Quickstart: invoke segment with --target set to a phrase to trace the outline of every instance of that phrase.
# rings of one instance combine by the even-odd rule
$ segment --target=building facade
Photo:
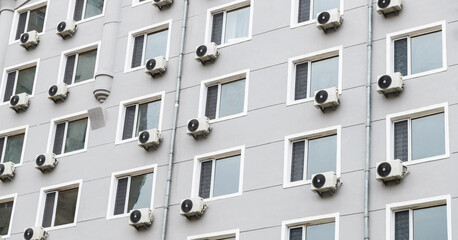
[[[402,10],[385,16],[376,12],[379,1],[373,1],[370,9],[366,0],[224,0],[174,1],[171,6],[158,9],[151,0],[0,0],[0,163],[15,162],[15,177],[0,184],[0,235],[8,240],[24,239],[24,229],[40,225],[49,233],[48,239],[165,239],[182,240],[225,239],[306,240],[319,239],[365,239],[365,210],[369,215],[368,237],[375,240],[428,239],[452,240],[457,228],[458,214],[456,206],[458,194],[451,185],[456,179],[458,142],[455,138],[458,99],[456,77],[458,59],[453,50],[458,48],[458,2],[451,0],[425,1],[404,1]],[[311,190],[313,175],[333,170],[341,182],[333,195],[320,196]],[[400,159],[406,176],[398,183],[376,181],[378,162]],[[396,72],[403,74],[403,92],[386,95],[377,93],[379,76]],[[334,109],[319,110],[314,106],[315,91],[336,88],[340,104]],[[186,218],[180,214],[182,200],[201,196],[207,208],[200,218]],[[343,20],[340,27],[324,32],[316,27],[319,12],[338,9]],[[130,210],[150,208],[154,219],[150,228],[138,230],[129,225]],[[187,134],[189,119],[207,116],[212,130],[207,137],[195,139]],[[216,61],[202,64],[195,60],[196,47],[215,41],[219,54]],[[162,140],[157,148],[146,151],[138,145],[138,137],[144,130],[159,129]],[[160,56],[168,63],[166,72],[153,77],[144,73],[148,60]],[[48,160],[53,152],[59,162],[53,171],[39,171],[36,167],[37,156],[45,153]],[[56,35],[61,21],[73,19],[77,26],[75,35],[65,38]],[[15,112],[10,108],[12,96],[27,92],[30,103],[26,109]],[[48,97],[51,85],[68,86],[68,98],[52,102]],[[21,46],[21,35],[36,31],[40,42],[27,50]],[[370,153],[366,152],[366,129],[370,129]],[[369,188],[365,189],[365,169],[370,171]],[[372,10],[372,27],[369,33],[368,9]],[[369,209],[365,209],[365,195],[368,191]],[[369,170],[365,166],[366,154],[370,155]]]

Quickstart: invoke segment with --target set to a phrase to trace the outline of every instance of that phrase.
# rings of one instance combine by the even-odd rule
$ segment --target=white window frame
[[[210,123],[218,122],[235,118],[246,116],[248,112],[248,99],[249,87],[250,69],[244,70],[213,78],[207,80],[201,81],[200,90],[199,105],[198,116],[201,117],[205,116],[206,107],[207,91],[208,87],[217,84],[221,85],[226,83],[233,82],[238,80],[245,79],[245,84],[244,107],[243,112],[223,117],[215,117],[215,119],[211,119]],[[221,88],[219,86],[218,94],[217,107],[216,111],[218,116],[220,106]]]
[[[284,142],[284,171],[283,188],[288,188],[303,185],[311,184],[311,179],[307,180],[304,176],[304,179],[300,181],[290,182],[291,174],[292,146],[294,142],[302,140],[306,140],[306,144],[310,138],[310,140],[333,135],[336,135],[337,139],[337,144],[336,169],[336,173],[337,177],[341,177],[341,125],[338,125],[330,127],[309,131],[300,133],[286,136]],[[308,160],[306,155],[304,155],[304,175],[306,174],[307,170],[307,164]],[[306,145],[306,151],[308,150]]]
[[[22,166],[24,159],[24,157],[26,146],[28,135],[29,125],[26,125],[22,126],[8,129],[1,131],[0,132],[0,138],[2,137],[6,137],[13,136],[24,133],[24,140],[22,148],[21,159],[19,164],[15,164],[15,167],[19,167]],[[0,158],[3,156],[6,150],[6,144],[3,148],[3,152],[0,152]],[[3,163],[3,159],[0,159],[0,163]]]
[[[388,204],[386,206],[386,240],[394,240],[394,236],[395,212],[405,210],[419,209],[437,206],[445,205],[447,213],[447,230],[448,240],[452,240],[452,231],[451,208],[451,195],[444,195],[440,196],[406,201]],[[412,224],[410,227],[412,231],[413,222],[412,221],[408,224]],[[410,237],[412,240],[413,235],[410,233]]]
[[[89,0],[85,0],[83,9],[82,18],[80,21],[76,21],[76,24],[79,24],[93,20],[104,17],[107,6],[106,8],[107,2],[110,0],[104,0],[104,4],[103,9],[101,14],[88,18],[84,18],[84,10],[86,9],[87,1]],[[69,5],[67,13],[67,19],[73,19],[74,12],[75,8],[76,0],[69,0]]]
[[[150,209],[153,210],[154,204],[154,198],[156,186],[157,173],[158,169],[158,164],[152,164],[150,165],[136,168],[127,170],[120,171],[112,173],[111,178],[110,189],[106,219],[108,220],[126,217],[129,216],[129,213],[120,214],[116,215],[113,214],[115,201],[116,199],[118,179],[120,178],[136,176],[149,173],[153,173],[153,183],[151,200],[150,205]],[[127,194],[129,192],[130,184],[130,179],[129,181],[127,190]],[[126,201],[126,205],[129,203]]]
[[[289,240],[289,229],[292,227],[306,226],[310,226],[319,224],[330,223],[334,222],[335,226],[335,240],[339,240],[339,216],[340,216],[339,212],[335,212],[337,213],[334,213],[309,217],[284,221],[282,221],[281,232],[281,240]]]
[[[35,92],[38,76],[39,71],[40,59],[36,59],[28,62],[12,66],[6,67],[3,71],[3,75],[2,82],[0,87],[1,91],[1,97],[0,106],[5,105],[9,105],[9,101],[3,102],[3,99],[5,95],[6,85],[7,83],[8,73],[14,71],[18,71],[33,67],[36,67],[35,76],[33,86],[32,93],[33,94],[29,95],[29,99],[33,98],[35,94]],[[15,84],[17,86],[17,82],[18,74],[16,74]],[[15,86],[13,90],[13,97],[15,90],[16,86]]]
[[[102,42],[99,41],[92,43],[68,50],[61,53],[61,58],[59,70],[57,83],[61,83],[64,82],[65,70],[66,69],[67,57],[70,55],[76,54],[76,55],[73,74],[72,79],[72,84],[67,85],[69,88],[89,83],[95,81],[95,76],[97,72],[100,58],[100,53],[101,43]],[[78,60],[79,54],[82,54],[95,49],[97,49],[97,54],[94,71],[94,78],[83,81],[78,83],[74,83],[75,76],[77,67],[78,67]]]
[[[403,77],[404,80],[415,78],[432,74],[448,70],[447,69],[447,56],[446,33],[446,24],[445,20],[425,25],[404,30],[392,33],[386,35],[386,73],[394,73],[394,41],[403,38],[408,38],[407,44],[408,58],[408,75]],[[411,37],[413,37],[430,33],[437,31],[441,31],[442,35],[442,62],[443,66],[440,68],[427,71],[415,74],[409,74],[411,71],[411,48],[410,41]]]
[[[225,158],[240,155],[240,163],[239,184],[239,188],[238,192],[215,197],[210,197],[203,200],[206,202],[222,199],[234,197],[242,195],[243,189],[243,178],[245,155],[245,145],[241,145],[243,146],[239,146],[222,150],[204,154],[195,156],[194,159],[193,175],[192,186],[191,197],[198,197],[199,193],[200,178],[201,172],[201,163],[208,160]],[[214,163],[213,165],[211,185],[214,186]]]
[[[75,214],[74,222],[65,225],[55,226],[44,228],[47,231],[55,230],[64,228],[75,227],[78,220],[79,204],[80,206],[83,179],[73,181],[42,188],[40,190],[40,196],[38,205],[37,218],[36,216],[35,226],[41,226],[42,222],[45,204],[47,193],[52,192],[57,192],[71,189],[78,188],[78,193]],[[56,208],[57,204],[55,204],[53,212],[53,221],[56,213]]]
[[[310,93],[310,96],[306,98],[298,100],[294,100],[295,92],[296,69],[296,65],[307,62],[311,63],[329,58],[335,57],[339,57],[338,82],[338,86],[336,86],[339,94],[342,94],[342,78],[343,50],[343,46],[341,45],[339,46],[299,56],[294,57],[288,59],[288,63],[287,98],[286,102],[287,106],[298,104],[306,102],[314,101],[313,93]],[[311,70],[310,72],[311,64],[309,64],[308,79],[307,86],[308,84],[308,91],[310,91],[311,77],[310,79]]]
[[[311,16],[313,13],[313,5],[315,0],[309,0],[311,1],[310,8],[311,13],[309,21],[305,21],[300,23],[298,22],[299,8],[299,0],[291,0],[290,27],[291,29],[294,28],[307,25],[316,23],[316,16]],[[344,14],[344,0],[340,0],[340,13],[342,17]]]
[[[228,230],[210,233],[202,234],[198,235],[190,236],[187,237],[187,240],[215,240],[233,237],[235,237],[235,240],[239,240],[240,230],[238,229],[230,229],[232,230]]]
[[[253,20],[254,12],[254,0],[238,0],[211,8],[207,10],[206,26],[205,37],[205,43],[211,43],[211,36],[213,25],[212,27],[213,18],[213,14],[221,12],[225,12],[223,20],[222,43],[217,48],[221,48],[232,45],[247,41],[252,39]],[[229,11],[250,6],[250,14],[249,25],[248,36],[244,38],[241,38],[233,42],[227,43],[223,43],[224,39],[224,34],[226,19],[226,13]]]
[[[165,96],[165,91],[161,91],[163,92],[159,92],[127,100],[121,101],[119,105],[118,118],[117,129],[116,134],[115,145],[135,141],[139,139],[133,135],[133,137],[129,139],[122,140],[123,131],[124,127],[124,121],[125,117],[126,107],[133,105],[137,105],[135,117],[135,123],[136,125],[138,114],[138,105],[141,104],[159,100],[161,101],[160,113],[159,114],[158,129],[161,133],[162,127],[163,116]],[[136,129],[134,125],[134,132]]]
[[[3,203],[13,201],[13,204],[11,216],[9,225],[8,234],[6,235],[2,235],[1,234],[0,239],[8,239],[11,237],[11,233],[12,229],[14,215],[17,201],[17,198],[18,194],[16,193],[12,194],[3,196],[0,196],[0,203]]]
[[[147,3],[148,3],[152,4],[152,0],[146,0],[142,2],[141,2],[138,0],[132,0],[132,7],[137,7],[135,6],[143,5]]]
[[[10,32],[10,34],[9,45],[20,42],[20,39],[16,40],[15,38],[17,30],[19,19],[19,15],[24,12],[31,11],[44,6],[47,6],[46,11],[46,16],[44,20],[43,29],[42,33],[38,33],[38,36],[42,36],[46,31],[46,26],[49,14],[49,8],[51,0],[41,0],[23,6],[19,8],[14,11],[13,22]],[[30,12],[27,17],[26,24],[26,29],[23,31],[27,32],[27,27],[30,15]]]
[[[65,138],[67,133],[68,122],[79,120],[85,118],[87,118],[87,127],[86,132],[85,145],[83,149],[78,150],[66,153],[64,152],[65,140],[63,141],[62,146],[63,149],[61,154],[57,155],[59,157],[65,157],[76,154],[77,154],[88,151],[87,150],[91,125],[90,119],[87,110],[76,113],[57,118],[52,119],[50,123],[50,129],[48,137],[47,152],[52,152],[53,150],[54,141],[56,128],[57,124],[65,122],[67,122],[65,129],[64,136]]]
[[[167,62],[169,58],[170,47],[172,28],[172,19],[156,24],[152,25],[139,29],[134,30],[128,33],[127,49],[126,50],[126,57],[124,69],[124,73],[132,72],[137,70],[144,69],[145,65],[144,62],[146,47],[147,40],[145,37],[143,44],[142,64],[139,67],[131,68],[133,49],[134,45],[135,37],[145,34],[149,34],[159,32],[163,30],[168,30],[168,35],[166,53],[165,58]]]
[[[445,152],[444,154],[416,160],[411,160],[411,137],[409,133],[408,147],[409,155],[409,160],[403,163],[405,165],[411,165],[431,161],[442,159],[450,157],[449,140],[449,129],[448,102],[438,104],[406,111],[392,114],[386,116],[386,161],[394,159],[394,123],[400,120],[411,119],[427,116],[439,113],[444,113],[445,146]],[[410,133],[411,129],[410,121],[408,127]]]

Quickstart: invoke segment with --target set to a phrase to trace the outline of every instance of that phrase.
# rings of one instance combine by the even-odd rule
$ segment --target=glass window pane
[[[221,94],[219,114],[219,117],[223,117],[243,112],[244,108],[245,94],[245,79],[240,80],[227,83],[222,85]]]
[[[327,59],[313,62],[312,61],[311,70],[310,96],[314,96],[315,91],[316,91],[332,87],[338,87],[339,57],[335,57]]]
[[[420,159],[445,154],[445,136],[444,117],[444,113],[440,113],[432,115],[415,119],[412,120],[412,131],[411,136],[412,140],[412,160]]]
[[[409,219],[410,215],[409,210],[405,210],[405,211],[396,212],[395,215],[395,240],[409,240]]]
[[[89,18],[97,15],[102,14],[104,4],[104,0],[87,0],[87,3],[84,18]]]
[[[130,212],[132,209],[149,208],[151,204],[152,189],[153,183],[153,173],[149,173],[147,174],[131,177],[131,181],[129,194],[128,201],[128,207],[127,212]]]
[[[19,72],[17,82],[15,94],[24,93],[26,93],[30,95],[32,94],[35,76],[36,71],[36,67],[32,67],[27,69],[21,70]]]
[[[11,202],[0,203],[0,236],[7,235],[8,233],[9,228],[11,219],[13,205],[13,201],[9,201]]]
[[[290,228],[289,232],[289,236],[288,240],[302,240],[303,232],[303,228],[302,226],[300,227]]]
[[[6,146],[4,160],[2,161],[6,162],[10,161],[16,164],[19,164],[21,160],[24,138],[24,134],[19,134],[17,135],[8,137]]]
[[[411,42],[412,70],[411,69],[412,74],[423,72],[443,67],[442,66],[442,33],[441,31],[411,38]]]
[[[314,9],[313,14],[313,18],[315,19],[317,14],[324,11],[330,10],[335,8],[340,9],[340,0],[314,0],[313,3]]]
[[[213,197],[229,194],[239,192],[240,161],[240,155],[237,156],[235,156],[216,160],[214,182]]]
[[[83,119],[71,122],[68,123],[68,127],[67,132],[65,146],[65,153],[70,152],[77,150],[83,149],[85,145],[86,132],[87,128],[87,124],[88,118]]]
[[[86,80],[92,79],[94,78],[94,74],[97,56],[97,49],[95,49],[90,51],[82,53],[78,55],[78,59],[74,82],[77,83]]]
[[[306,240],[334,240],[335,238],[335,224],[333,221],[332,223],[328,223],[315,225],[307,226],[306,229]]]
[[[76,208],[77,202],[78,192],[78,188],[74,188],[76,189],[65,190],[63,191],[59,191],[57,202],[55,220],[54,226],[56,226],[73,223],[75,219]]]
[[[44,24],[46,13],[46,6],[36,9],[33,10],[29,12],[29,20],[27,30],[28,31],[36,30],[39,33],[43,31]]]
[[[307,158],[307,179],[311,178],[312,174],[320,173],[330,171],[336,171],[337,147],[337,135],[330,136],[314,139],[308,141]]]
[[[446,206],[438,206],[422,209],[417,209],[413,211],[413,220],[414,224],[413,229],[414,240],[432,240],[430,239],[439,240],[448,240],[447,231],[447,217]]]
[[[155,101],[139,105],[138,115],[137,122],[136,135],[137,137],[140,131],[156,128],[158,128],[160,111],[161,107],[161,100],[156,100],[158,101]]]
[[[230,43],[240,38],[244,38],[248,37],[249,29],[250,7],[247,7],[239,9],[233,11],[227,12],[226,21],[225,36],[224,43]]]
[[[167,44],[168,40],[168,29],[149,34],[147,36],[146,48],[144,62],[145,63],[150,59],[160,56],[162,56],[166,57]]]

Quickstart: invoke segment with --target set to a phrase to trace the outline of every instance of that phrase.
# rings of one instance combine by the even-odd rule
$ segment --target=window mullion
[[[52,216],[51,227],[54,227],[55,223],[56,214],[57,206],[58,201],[59,191],[55,191],[55,196],[54,203],[53,212]]]
[[[74,84],[76,80],[76,74],[78,62],[79,57],[79,53],[75,54],[75,60],[73,68],[74,68],[73,71],[72,82],[70,83]]]
[[[314,97],[313,94],[315,94],[311,92],[311,87],[310,89],[311,83],[311,69],[312,61],[309,61],[307,65],[308,65],[307,76],[307,93],[310,95],[307,97],[311,98],[309,97]]]
[[[16,91],[19,79],[19,70],[15,70],[16,74],[15,75],[15,82],[14,80],[12,95],[10,96],[12,96],[16,95]]]
[[[143,46],[143,50],[141,64],[142,65],[146,64],[144,63],[145,61],[147,46],[148,34],[144,34]]]
[[[413,225],[413,209],[409,209],[409,240],[414,240],[413,231],[414,226]]]
[[[27,17],[25,23],[24,29],[24,33],[28,32],[29,30],[28,29],[28,25],[30,18],[30,11],[27,11]]]
[[[314,10],[314,0],[310,0],[310,13],[309,20],[315,19],[315,16],[313,16]]]
[[[220,116],[219,115],[221,100],[222,84],[220,83],[218,83],[218,87],[217,100],[216,108],[215,119],[218,119]]]
[[[309,140],[307,139],[302,140],[304,141],[304,167],[303,180],[307,181],[307,173],[308,157],[308,152],[309,144],[308,146]]]
[[[87,0],[85,0],[83,4],[81,16],[81,20],[85,19],[85,15],[87,4]]]
[[[133,131],[132,135],[134,138],[137,137],[136,134],[138,126],[138,122],[137,124],[138,118],[139,108],[139,104],[135,104],[136,108],[135,106],[134,122],[133,124],[134,124],[133,128],[132,132]]]
[[[215,175],[216,163],[216,159],[212,159],[211,162],[212,160],[212,170],[211,174],[210,191],[210,198],[214,197],[213,196],[214,187],[215,179]]]
[[[407,160],[408,162],[412,161],[412,120],[410,117],[408,120],[407,118],[408,127],[407,125],[408,131],[408,156]]]
[[[408,69],[407,74],[410,75],[412,74],[412,68],[411,63],[412,65],[411,48],[411,37],[407,37],[407,61],[408,59],[407,68]]]
[[[306,225],[303,225],[302,228],[302,239],[305,240],[306,240],[306,236],[307,238],[306,233]]]
[[[127,184],[126,193],[125,200],[124,213],[128,213],[127,210],[128,212],[128,207],[130,190],[131,184],[131,176],[129,176],[127,177],[128,181]]]
[[[221,37],[221,43],[224,44],[226,43],[225,40],[226,23],[227,13],[227,11],[224,11],[223,14],[222,32]]]
[[[0,152],[0,163],[2,163],[6,160],[4,159],[5,157],[6,149],[8,138],[8,136],[4,136],[4,141],[3,143],[2,152]]]
[[[62,142],[61,150],[61,154],[65,154],[65,149],[66,141],[67,137],[68,129],[69,122],[67,121],[66,120],[65,125],[64,134]]]

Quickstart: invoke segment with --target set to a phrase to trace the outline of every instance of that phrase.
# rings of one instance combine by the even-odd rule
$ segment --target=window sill
[[[86,19],[78,20],[80,21],[75,21],[75,23],[76,25],[84,23],[104,17],[104,13],[103,13],[99,15],[97,15]]]
[[[209,122],[210,124],[224,121],[236,118],[242,117],[247,115],[247,112],[243,112],[243,113],[236,114],[220,118],[215,119],[211,119]]]
[[[9,105],[9,99],[8,101],[0,103],[0,106]],[[31,101],[31,99],[35,96],[33,95],[29,95],[29,101]],[[12,96],[14,96],[13,94]]]
[[[301,181],[289,182],[285,182],[283,185],[283,187],[284,189],[296,187],[305,185],[309,185],[311,184],[311,180],[303,180]]]
[[[133,68],[126,68],[124,71],[124,73],[128,73],[136,71],[143,69],[145,69],[145,65],[143,65]]]
[[[20,43],[20,39],[16,39],[18,40],[12,40],[11,42],[11,39],[8,45],[12,45],[18,43]],[[39,37],[45,34],[44,28],[43,31],[39,33],[38,34]],[[25,31],[24,33],[26,33]]]
[[[409,162],[403,162],[404,165],[407,166],[423,163],[427,162],[440,160],[445,159],[450,157],[449,154],[442,154],[444,155],[435,156],[421,159],[408,161]]]
[[[56,155],[56,158],[61,158],[66,157],[77,154],[82,153],[87,151],[86,147],[85,149],[78,150],[66,153],[60,154],[61,155]]]
[[[95,80],[95,78],[90,79],[86,80],[76,83],[75,83],[68,85],[68,88],[72,88],[75,87],[89,83],[94,82]]]
[[[72,227],[76,227],[76,223],[69,223],[71,224],[67,224],[58,226],[48,227],[49,228],[44,228],[45,231],[49,231],[63,229]]]
[[[447,66],[445,66],[443,67],[438,69],[434,69],[429,71],[419,73],[405,76],[403,78],[404,80],[408,80],[411,79],[425,76],[429,75],[434,74],[445,71],[447,70]]]
[[[136,138],[131,138],[123,140],[117,140],[115,141],[115,145],[119,145],[131,142],[138,141],[138,137],[134,137]]]
[[[108,220],[112,220],[122,218],[129,217],[129,213],[123,213],[125,214],[111,215],[107,216],[106,219]],[[113,210],[112,208],[111,210]]]
[[[250,41],[252,39],[251,35],[250,37],[242,38],[238,39],[233,42],[227,43],[225,43],[218,45],[217,46],[218,49],[223,48],[237,44],[242,43],[248,41]]]
[[[290,24],[290,28],[292,29],[303,26],[314,24],[316,24],[317,20],[316,22],[316,19],[312,19],[304,22],[298,23],[297,22],[293,23]]]
[[[132,8],[142,5],[146,5],[144,4],[150,3],[151,5],[152,1],[150,0],[145,1],[141,2],[137,2],[139,1],[137,0],[138,1],[134,0],[131,6]]]
[[[204,199],[204,202],[209,202],[223,199],[237,197],[237,196],[241,196],[242,194],[242,192],[236,192],[238,193],[229,194],[216,197],[212,197],[210,198]]]
[[[291,106],[303,103],[310,102],[314,102],[314,97],[308,97],[308,98],[297,100],[287,100],[286,106]],[[340,89],[338,89],[339,98],[342,94],[342,90]]]

